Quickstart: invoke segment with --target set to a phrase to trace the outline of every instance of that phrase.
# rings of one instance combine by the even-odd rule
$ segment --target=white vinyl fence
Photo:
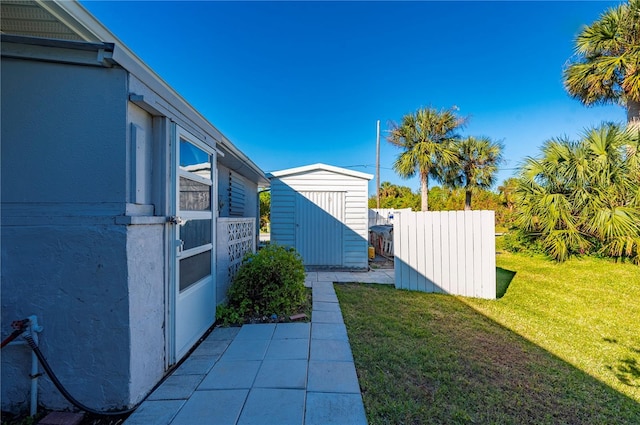
[[[442,211],[440,212],[404,212],[395,214],[394,222],[395,284],[397,288],[429,292],[436,292],[490,299],[496,299],[495,223],[495,211]]]

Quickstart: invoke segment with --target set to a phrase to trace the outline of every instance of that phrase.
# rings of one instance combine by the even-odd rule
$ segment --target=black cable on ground
[[[34,352],[43,368],[61,394],[77,408],[93,415],[108,416],[116,416],[129,414],[136,410],[137,406],[126,410],[118,411],[98,411],[88,407],[76,400],[62,385],[50,367],[47,361],[32,337],[27,333],[24,337],[30,347]]]

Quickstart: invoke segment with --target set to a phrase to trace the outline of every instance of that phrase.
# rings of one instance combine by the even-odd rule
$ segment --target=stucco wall
[[[164,375],[166,350],[164,335],[165,319],[164,252],[164,225],[134,225],[127,227],[127,248],[129,297],[130,336],[131,340],[130,363],[131,376],[130,381],[131,403],[138,403]]]
[[[126,348],[129,343],[128,315],[129,307],[126,278],[125,226],[109,225],[34,225],[6,226],[2,228],[2,323],[8,325],[11,321],[35,314],[44,328],[40,336],[41,349],[55,373],[71,394],[88,406],[122,406],[128,397],[129,360]],[[2,409],[26,408],[29,391],[29,377],[29,352],[23,347],[5,347],[2,353]],[[69,407],[47,378],[43,377],[40,381],[40,404],[53,408]]]
[[[59,378],[74,396],[89,406],[100,408],[120,407],[129,403],[129,364],[130,360],[129,299],[127,260],[127,227],[115,224],[115,217],[124,214],[126,207],[126,105],[127,93],[126,72],[116,67],[109,69],[2,58],[2,141],[1,153],[2,203],[1,285],[3,325],[32,314],[37,314],[45,330],[41,333],[41,348]],[[25,407],[28,396],[28,356],[23,347],[13,347],[2,352],[2,409]],[[45,377],[40,382],[40,403],[51,408],[64,408],[69,406]],[[2,335],[10,331],[3,326]]]
[[[110,69],[10,59],[2,58],[2,92],[2,204],[23,202],[34,203],[122,203],[125,199],[125,130],[127,89],[125,71],[117,68]]]
[[[131,403],[138,403],[163,376],[166,364],[165,317],[166,278],[165,243],[165,224],[160,222],[156,224],[134,225],[127,226],[127,266],[128,270],[130,333],[131,340],[130,353],[130,383]],[[142,206],[134,214],[157,215],[163,214],[163,208],[159,199],[154,199],[153,193],[167,192],[166,170],[168,166],[158,158],[164,157],[159,154],[168,149],[166,145],[167,140],[159,134],[154,134],[153,118],[146,112],[129,101],[128,106],[128,130],[127,134],[128,170],[128,182],[129,194],[127,198],[131,205]]]

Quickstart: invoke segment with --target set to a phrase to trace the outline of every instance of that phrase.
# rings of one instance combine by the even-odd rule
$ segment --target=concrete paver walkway
[[[393,270],[378,270],[366,273],[346,272],[308,272],[305,284],[313,290],[312,323],[290,323],[245,325],[240,328],[216,328],[175,372],[157,388],[126,421],[125,425],[170,425],[227,424],[238,425],[261,424],[269,425],[362,424],[367,423],[348,337],[332,282],[346,282],[393,283]]]

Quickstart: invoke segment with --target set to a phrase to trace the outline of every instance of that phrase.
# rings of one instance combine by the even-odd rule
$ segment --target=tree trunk
[[[428,211],[428,172],[422,172],[420,173],[421,185],[421,211]]]
[[[471,190],[466,190],[465,193],[465,210],[472,210],[471,206],[471,202],[472,194]]]
[[[632,128],[632,126],[640,132],[640,101],[627,100],[627,126]]]

